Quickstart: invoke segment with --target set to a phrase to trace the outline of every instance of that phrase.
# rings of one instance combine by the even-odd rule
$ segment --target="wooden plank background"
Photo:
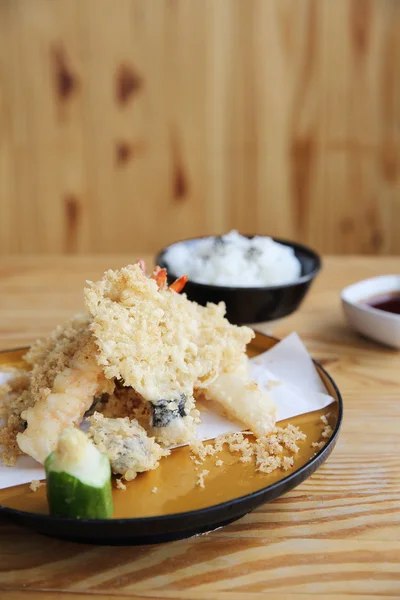
[[[329,253],[399,253],[400,237],[397,232],[400,211],[400,0],[0,0],[0,254],[133,252],[139,248],[150,251],[179,238],[226,231],[235,226],[244,232],[266,233],[303,241]]]

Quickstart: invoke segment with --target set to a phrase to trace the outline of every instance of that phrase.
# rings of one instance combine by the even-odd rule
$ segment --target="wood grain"
[[[111,0],[1,0],[0,5],[0,254],[102,253],[153,250],[180,238],[226,231],[231,228],[291,238],[311,244],[322,251],[340,253],[399,253],[400,241],[396,227],[400,215],[400,3],[396,0],[119,0],[117,5]]]
[[[63,600],[88,600],[93,599],[92,593],[77,593],[40,591],[40,596],[38,596],[38,592],[33,590],[2,590],[4,600],[14,600],[35,599],[39,597],[44,600],[56,600],[60,598]],[[174,595],[161,596],[157,594],[146,595],[130,593],[128,597],[137,600],[146,600],[150,598],[157,600],[164,598],[171,600],[203,600],[205,595],[188,594],[176,596]],[[366,595],[352,594],[324,594],[324,600],[384,600],[387,596],[371,594]],[[266,598],[269,600],[292,600],[294,595],[283,593],[277,594],[273,592],[266,591],[266,592],[252,594],[252,598],[259,600]],[[243,593],[229,592],[226,593],[222,592],[211,596],[217,600],[246,600],[247,596]],[[111,594],[96,594],[96,600],[125,600],[128,596],[117,593]],[[296,600],[309,600],[311,595],[307,594],[296,594]]]
[[[333,600],[372,600],[400,597],[400,445],[398,431],[399,416],[400,354],[363,339],[347,328],[340,309],[339,292],[342,287],[362,278],[397,271],[397,258],[329,257],[324,260],[324,270],[299,311],[278,323],[258,326],[279,336],[297,330],[313,355],[323,363],[335,379],[344,397],[345,413],[343,428],[336,448],[326,464],[294,491],[223,529],[202,537],[158,546],[107,548],[61,542],[20,529],[3,521],[0,526],[0,599],[19,600],[64,598],[71,600],[114,598],[201,600],[208,598],[219,600],[307,600],[312,597]],[[37,336],[46,333],[59,321],[82,308],[82,287],[85,279],[98,277],[104,269],[133,261],[136,255],[84,257],[5,257],[0,270],[0,343],[2,348],[27,344]]]

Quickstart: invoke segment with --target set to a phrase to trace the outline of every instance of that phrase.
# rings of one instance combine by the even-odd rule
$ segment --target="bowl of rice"
[[[183,275],[189,276],[184,290],[189,299],[205,305],[209,302],[217,303],[224,301],[229,321],[236,324],[255,323],[271,321],[290,315],[299,307],[307,292],[321,268],[321,258],[315,251],[301,244],[266,236],[241,235],[235,230],[225,235],[201,237],[176,242],[162,249],[156,257],[156,264],[167,269],[169,283]]]

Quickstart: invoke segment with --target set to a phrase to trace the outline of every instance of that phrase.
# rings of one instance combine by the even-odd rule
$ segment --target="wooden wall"
[[[0,0],[0,253],[59,253],[152,251],[178,238],[226,231],[235,226],[244,232],[268,233],[306,242],[328,253],[400,253],[400,0]]]

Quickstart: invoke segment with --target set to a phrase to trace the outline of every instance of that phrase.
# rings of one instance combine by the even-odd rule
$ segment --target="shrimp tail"
[[[167,285],[167,272],[165,268],[161,268],[157,266],[154,268],[151,278],[155,280],[157,284],[159,289],[165,289]]]
[[[145,263],[143,259],[138,259],[135,264],[137,264],[145,275],[146,275],[146,267]]]
[[[183,289],[188,281],[188,277],[185,275],[183,276],[182,276],[176,280],[169,286],[169,290],[175,291],[176,293],[180,293]]]

